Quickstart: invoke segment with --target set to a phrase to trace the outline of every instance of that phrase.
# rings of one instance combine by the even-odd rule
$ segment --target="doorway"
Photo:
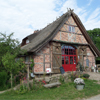
[[[61,49],[62,51],[62,65],[66,73],[66,71],[76,71],[76,61],[77,63],[76,58],[76,48],[72,46],[66,45],[62,45]]]

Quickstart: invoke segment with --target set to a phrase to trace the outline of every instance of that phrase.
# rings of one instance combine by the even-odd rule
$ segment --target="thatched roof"
[[[23,49],[27,51],[28,52],[37,52],[44,46],[49,42],[50,42],[60,29],[64,23],[66,21],[67,21],[70,16],[72,16],[80,29],[85,37],[92,51],[96,53],[95,54],[96,56],[100,56],[100,52],[93,42],[90,38],[87,32],[86,31],[86,30],[79,18],[72,10],[70,10],[64,14],[56,20],[41,30],[26,37],[22,40],[22,44],[23,42],[26,38],[31,42],[21,47],[21,49]]]

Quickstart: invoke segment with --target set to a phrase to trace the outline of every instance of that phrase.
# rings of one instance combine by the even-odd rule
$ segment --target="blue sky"
[[[28,35],[33,33],[35,29],[36,30],[39,29],[39,30],[43,28],[47,25],[55,20],[64,13],[67,12],[67,8],[75,9],[74,10],[74,11],[79,17],[87,30],[93,29],[96,28],[100,28],[100,0],[0,0],[0,32],[4,33],[9,34],[12,32],[14,32],[14,38],[18,38],[20,41],[25,37]]]

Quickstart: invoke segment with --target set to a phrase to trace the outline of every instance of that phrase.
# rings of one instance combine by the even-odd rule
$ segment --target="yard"
[[[76,99],[86,98],[90,97],[94,95],[100,94],[100,84],[97,84],[97,81],[93,80],[87,80],[86,78],[85,83],[86,84],[84,89],[82,90],[76,90],[75,86],[73,82],[65,83],[64,82],[61,86],[49,89],[44,88],[40,88],[38,89],[32,90],[24,94],[18,94],[14,91],[7,92],[2,94],[0,94],[0,99],[3,100],[48,100],[46,99],[51,100],[73,100],[71,99],[76,100],[74,99],[78,100]]]

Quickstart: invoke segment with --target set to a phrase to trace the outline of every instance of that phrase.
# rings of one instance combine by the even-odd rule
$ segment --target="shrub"
[[[91,75],[84,73],[86,74],[83,74],[84,79],[85,78],[89,78],[90,76]]]
[[[62,83],[66,82],[65,81],[64,76],[61,75],[59,81]]]
[[[5,86],[7,79],[7,72],[3,71],[1,72],[0,73],[0,86]]]
[[[25,85],[27,84],[22,84],[19,89],[20,90],[15,91],[19,94],[23,94],[27,92],[28,90],[27,86]]]
[[[73,82],[75,79],[80,77],[80,73],[79,75],[76,71],[75,73],[71,73],[70,77]]]

